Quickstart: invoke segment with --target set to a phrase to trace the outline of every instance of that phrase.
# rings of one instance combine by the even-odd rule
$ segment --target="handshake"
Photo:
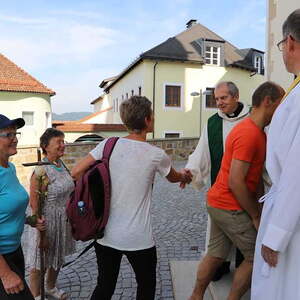
[[[193,175],[192,174],[190,170],[188,169],[183,169],[178,172],[181,174],[181,178],[180,182],[179,187],[183,189],[185,188],[186,184],[189,184],[192,180]]]

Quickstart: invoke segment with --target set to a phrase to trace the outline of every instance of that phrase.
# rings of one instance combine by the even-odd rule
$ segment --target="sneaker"
[[[41,296],[40,295],[33,298],[36,300],[41,300]],[[45,294],[45,298],[43,299],[47,300],[48,299],[46,295]]]
[[[57,288],[57,287],[52,288],[54,289],[46,289],[45,292],[47,296],[50,296],[54,298],[54,299],[63,300],[67,299],[68,296],[66,292]]]

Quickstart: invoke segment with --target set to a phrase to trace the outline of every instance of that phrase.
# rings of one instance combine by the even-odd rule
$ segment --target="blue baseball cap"
[[[24,126],[25,124],[25,122],[23,118],[19,118],[11,120],[9,119],[4,115],[0,114],[0,129],[3,129],[8,127],[17,126],[15,127],[20,128]]]

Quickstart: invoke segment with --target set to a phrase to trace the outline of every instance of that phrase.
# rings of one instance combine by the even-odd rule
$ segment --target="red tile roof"
[[[100,114],[110,110],[113,108],[111,107],[108,108],[103,110],[89,115],[79,120],[75,121],[69,121],[53,120],[52,123],[53,127],[60,130],[64,132],[89,132],[110,131],[127,131],[126,127],[122,124],[95,124],[81,123],[88,120]]]
[[[64,132],[89,132],[110,131],[126,131],[125,125],[121,124],[85,124],[74,122],[73,123],[69,122],[64,124],[62,120],[59,124],[56,120],[55,124],[54,122],[52,123],[55,128]]]
[[[24,92],[48,94],[51,96],[55,95],[55,92],[47,87],[30,75],[7,58],[4,55],[0,54],[0,91]]]

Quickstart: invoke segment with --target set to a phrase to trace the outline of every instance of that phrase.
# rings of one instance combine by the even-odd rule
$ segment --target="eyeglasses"
[[[289,36],[292,41],[300,42],[300,41],[296,40],[293,36],[289,34],[288,36],[279,42],[278,41],[277,46],[279,50],[279,51],[283,51],[283,44],[288,38]]]
[[[0,137],[5,137],[11,139],[17,138],[18,139],[20,138],[21,134],[20,132],[10,132],[6,133],[0,133]]]
[[[285,38],[279,42],[277,44],[278,50],[282,52],[283,50],[283,44],[287,39],[289,37],[287,37]]]

